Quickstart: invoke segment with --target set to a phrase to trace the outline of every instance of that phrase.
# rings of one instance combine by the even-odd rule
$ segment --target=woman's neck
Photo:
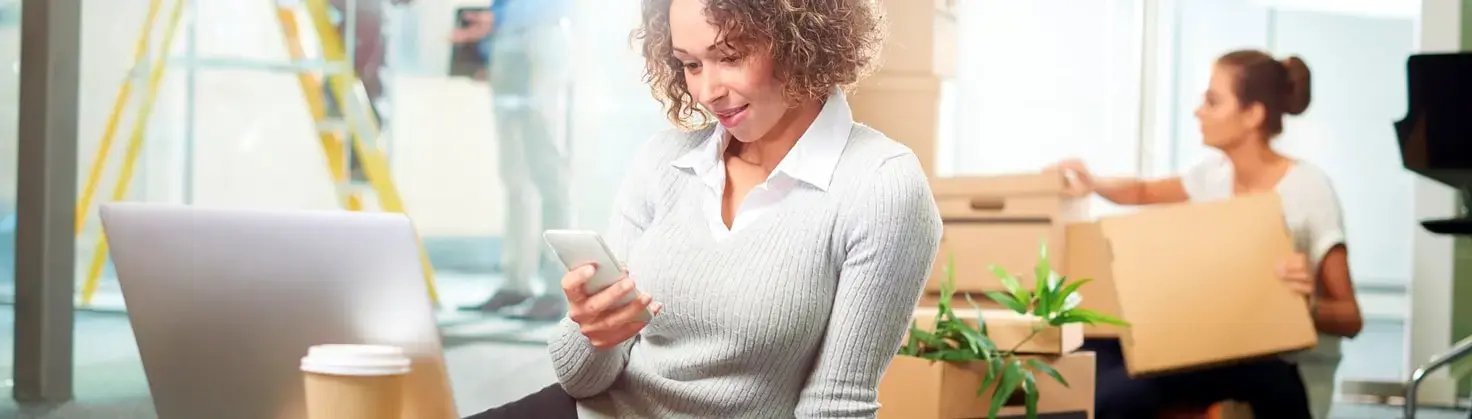
[[[1254,191],[1269,190],[1274,189],[1287,170],[1290,160],[1278,153],[1268,146],[1266,141],[1255,139],[1247,139],[1242,145],[1232,149],[1223,151],[1233,166],[1234,182],[1237,190]]]
[[[768,173],[772,172],[791,150],[817,118],[824,104],[820,101],[812,101],[790,109],[766,135],[756,141],[746,143],[730,139],[727,154],[754,166],[759,166]]]

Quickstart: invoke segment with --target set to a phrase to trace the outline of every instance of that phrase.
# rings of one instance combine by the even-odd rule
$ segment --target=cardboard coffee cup
[[[309,419],[399,419],[403,408],[403,390],[405,378],[411,369],[411,361],[400,348],[374,345],[319,345],[311,348],[299,365],[305,380],[306,403]]]

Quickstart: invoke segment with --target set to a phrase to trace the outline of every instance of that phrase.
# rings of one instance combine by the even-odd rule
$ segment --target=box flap
[[[1154,208],[1128,215],[1103,219],[1100,223],[1107,245],[1121,314],[1133,325],[1122,334],[1129,372],[1140,374],[1191,368],[1250,358],[1312,348],[1318,339],[1304,300],[1285,287],[1275,271],[1293,252],[1292,241],[1284,222],[1280,199],[1275,193],[1242,196],[1229,200]]]
[[[984,176],[941,177],[932,179],[931,184],[932,191],[938,199],[953,197],[976,198],[993,198],[1026,195],[1044,195],[1063,196],[1066,191],[1065,177],[1060,170],[1050,169],[1035,173],[1023,173],[1006,175]]]
[[[1079,307],[1097,311],[1103,314],[1118,318],[1122,318],[1109,262],[1108,248],[1100,224],[1096,222],[1072,223],[1066,226],[1066,251],[1058,270],[1072,281],[1088,279],[1092,281],[1077,290],[1083,298]],[[1117,326],[1100,324],[1085,327],[1085,334],[1090,337],[1119,337],[1122,329]]]

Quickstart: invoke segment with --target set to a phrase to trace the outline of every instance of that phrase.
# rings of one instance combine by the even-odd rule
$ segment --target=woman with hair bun
[[[1293,236],[1295,255],[1281,265],[1279,273],[1289,291],[1304,295],[1320,336],[1316,349],[1286,356],[1152,378],[1132,379],[1126,372],[1117,340],[1090,340],[1085,347],[1098,352],[1097,418],[1158,418],[1171,406],[1203,407],[1226,399],[1249,403],[1257,418],[1326,418],[1333,395],[1334,371],[1340,360],[1340,339],[1356,336],[1364,325],[1350,278],[1340,206],[1328,176],[1312,164],[1276,152],[1270,142],[1282,132],[1284,115],[1300,115],[1310,105],[1310,72],[1303,60],[1293,56],[1280,61],[1261,51],[1241,50],[1223,55],[1217,61],[1201,105],[1195,112],[1205,145],[1221,152],[1177,176],[1155,180],[1095,178],[1080,160],[1063,161],[1057,166],[1072,175],[1072,191],[1081,196],[1093,193],[1122,206],[1221,200],[1240,194],[1275,192],[1282,198],[1285,220]]]

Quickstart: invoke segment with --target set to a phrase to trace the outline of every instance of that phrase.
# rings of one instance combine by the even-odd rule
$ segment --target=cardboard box
[[[901,356],[894,359],[881,381],[878,394],[880,406],[878,414],[879,419],[965,419],[986,418],[989,411],[991,388],[982,393],[988,397],[978,397],[978,390],[985,376],[985,365],[980,363],[959,364],[936,362],[911,357]],[[1094,402],[1095,355],[1091,352],[1076,352],[1060,357],[1039,357],[1059,372],[1070,384],[1066,387],[1050,377],[1040,374],[1037,378],[1039,393],[1039,413],[1069,413],[1057,417],[1093,418]],[[1024,417],[1025,409],[1019,392],[1001,411],[999,417]]]
[[[934,177],[935,149],[940,127],[940,106],[941,80],[935,76],[925,75],[874,75],[860,82],[848,97],[852,113],[855,121],[866,125],[907,146],[917,155],[927,175]]]
[[[1120,308],[1109,261],[1109,256],[1101,225],[1095,222],[1069,224],[1065,228],[1065,255],[1058,270],[1073,281],[1091,278],[1091,282],[1080,287],[1078,291],[1083,298],[1078,308],[1093,310],[1117,318],[1123,318]],[[1085,336],[1091,338],[1119,338],[1124,328],[1111,325],[1089,325],[1084,328]]]
[[[957,46],[960,34],[957,22],[957,0],[936,0],[928,2],[921,0],[881,0],[889,25],[889,32],[882,47],[879,73],[920,74],[955,77],[957,70]]]
[[[1017,353],[1028,354],[1055,355],[1073,352],[1082,346],[1084,338],[1082,324],[1068,324],[1061,327],[1047,327],[1045,321],[1035,316],[1019,314],[1011,310],[992,310],[984,309],[980,311],[966,305],[953,307],[954,314],[965,323],[973,327],[977,325],[978,316],[985,321],[988,336],[998,347],[1007,349],[1014,348]],[[913,319],[921,330],[932,330],[939,309],[932,307],[921,307],[915,311]],[[1039,331],[1034,334],[1034,327],[1038,327]]]
[[[955,285],[958,293],[973,293],[975,298],[985,291],[1003,291],[1003,285],[989,268],[994,263],[1020,279],[1023,288],[1034,288],[1034,268],[1039,258],[1040,246],[1048,245],[1050,262],[1056,266],[1062,262],[1066,244],[1065,228],[1068,222],[1087,219],[1087,200],[1066,198],[1063,175],[1055,170],[1036,173],[1000,176],[940,178],[931,182],[944,225],[940,251],[926,288],[929,293],[938,293],[946,275],[946,264],[954,260]]]
[[[1109,301],[1102,285],[1112,285],[1118,315],[1132,326],[1117,330],[1131,375],[1145,375],[1197,368],[1312,348],[1317,344],[1317,336],[1304,299],[1287,289],[1275,271],[1294,252],[1278,196],[1270,193],[1244,196],[1218,202],[1185,204],[1146,209],[1134,214],[1101,219],[1096,227],[1072,226],[1066,268],[1071,278],[1094,277],[1096,282],[1084,286],[1084,306],[1108,312]]]

